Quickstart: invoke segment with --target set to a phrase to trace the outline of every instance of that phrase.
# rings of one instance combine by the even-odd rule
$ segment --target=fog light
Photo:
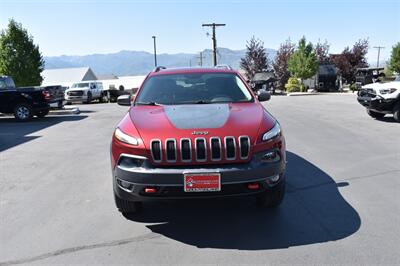
[[[132,192],[134,188],[134,185],[128,182],[118,179],[117,178],[117,182],[120,187],[124,190],[128,192]]]
[[[276,150],[271,150],[266,152],[261,155],[260,160],[264,162],[275,162],[280,160],[279,152]]]
[[[263,159],[266,160],[272,160],[276,157],[276,153],[275,151],[271,151],[269,152],[268,152],[263,155]]]
[[[268,177],[269,180],[275,183],[276,182],[280,179],[280,175],[276,175],[274,176]]]

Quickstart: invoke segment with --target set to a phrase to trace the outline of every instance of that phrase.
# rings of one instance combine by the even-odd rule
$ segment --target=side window
[[[92,83],[91,87],[92,89],[96,89],[96,84],[94,83]]]
[[[7,88],[6,82],[4,80],[0,80],[0,90],[3,90]]]
[[[7,86],[11,88],[15,88],[15,84],[12,78],[8,77],[5,81]]]

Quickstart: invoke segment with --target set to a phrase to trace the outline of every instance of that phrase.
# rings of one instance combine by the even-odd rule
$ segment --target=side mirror
[[[129,95],[122,95],[117,98],[117,104],[123,106],[130,106],[131,104],[131,96]]]
[[[272,95],[268,92],[264,90],[261,91],[260,89],[258,96],[258,100],[261,102],[270,100],[271,96]]]

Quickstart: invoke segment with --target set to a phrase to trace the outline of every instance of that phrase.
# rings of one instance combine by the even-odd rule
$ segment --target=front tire
[[[283,183],[277,185],[277,187],[273,188],[272,189],[262,193],[262,194],[257,196],[257,205],[261,207],[270,208],[277,208],[282,202],[284,198],[285,192],[285,181],[281,182]]]
[[[116,195],[114,194],[115,203],[120,213],[121,212],[123,214],[134,214],[139,213],[142,209],[143,207],[142,202],[136,202],[124,200],[120,198]]]
[[[102,94],[99,100],[100,103],[108,103],[109,101],[109,97],[108,99],[107,93],[102,93]]]
[[[92,94],[90,93],[88,93],[87,98],[86,104],[91,104],[92,100]]]
[[[379,119],[383,118],[385,115],[384,113],[380,113],[367,109],[367,111],[368,115],[372,117],[372,118]]]
[[[29,121],[33,116],[33,112],[32,107],[30,104],[26,103],[20,103],[22,104],[18,104],[14,109],[14,116],[17,120],[22,122],[27,121]]]
[[[400,103],[399,103],[394,107],[393,112],[393,114],[395,121],[400,122]]]

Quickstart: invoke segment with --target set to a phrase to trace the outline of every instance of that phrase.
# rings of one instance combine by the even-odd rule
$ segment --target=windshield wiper
[[[136,102],[136,105],[142,105],[157,106],[162,106],[162,104],[155,102]]]

